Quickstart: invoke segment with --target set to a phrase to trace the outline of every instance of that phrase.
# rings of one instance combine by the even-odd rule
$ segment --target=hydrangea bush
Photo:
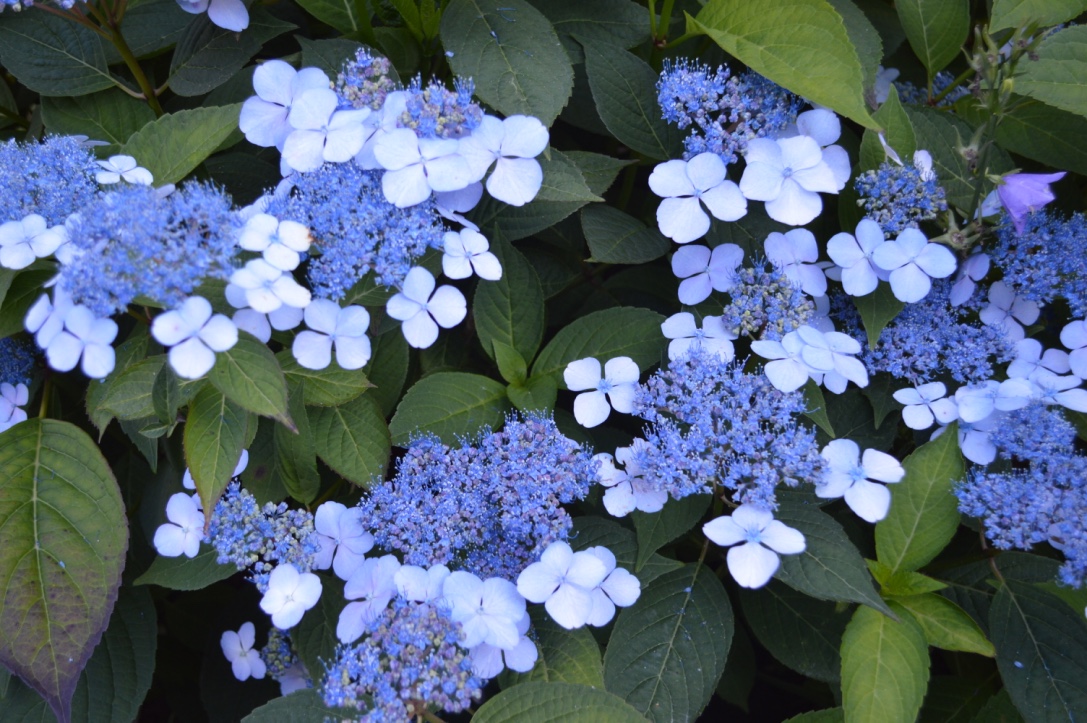
[[[0,720],[381,721],[1077,721],[1087,718],[1087,232],[1082,209],[1087,173],[1086,2],[871,0],[400,0],[338,4],[314,0],[0,0],[0,463]]]

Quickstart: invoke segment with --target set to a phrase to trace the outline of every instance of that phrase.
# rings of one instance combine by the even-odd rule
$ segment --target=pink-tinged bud
[[[1005,176],[1002,184],[996,189],[1003,205],[1011,216],[1017,233],[1022,233],[1027,214],[1040,209],[1055,199],[1048,185],[1061,179],[1067,174],[1064,172],[1049,174],[1032,174],[1022,173]]]

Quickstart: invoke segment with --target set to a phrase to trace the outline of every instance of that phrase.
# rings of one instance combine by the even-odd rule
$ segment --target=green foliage
[[[200,590],[214,583],[231,577],[236,571],[232,566],[217,564],[217,551],[204,543],[196,557],[190,558],[184,556],[174,557],[157,556],[147,570],[135,580],[135,585],[155,585],[174,590]]]
[[[154,114],[146,104],[135,99],[115,87],[101,92],[74,97],[48,97],[43,99],[42,110],[43,122],[50,133],[69,135],[85,135],[120,146],[139,129],[156,118]]]
[[[127,140],[120,150],[122,154],[133,156],[153,174],[156,184],[176,183],[184,178],[219,147],[236,129],[240,105],[196,108],[167,114],[144,126]]]
[[[1036,23],[1040,25],[1055,25],[1066,22],[1087,11],[1087,3],[1082,0],[993,0],[990,29],[994,31],[1023,26],[1029,23]]]
[[[19,14],[14,17],[5,16],[0,24],[0,63],[30,89],[44,95],[73,96],[87,95],[119,84],[110,74],[102,39],[91,30],[54,15],[39,11]]]
[[[367,486],[375,479],[383,478],[388,462],[390,447],[389,431],[380,409],[369,395],[363,395],[340,406],[332,407],[312,407],[308,410],[316,454],[334,470],[353,483],[362,486]]]
[[[561,682],[589,686],[599,689],[604,689],[603,668],[600,648],[590,631],[586,628],[567,630],[558,625],[544,612],[531,608],[533,627],[537,635],[536,643],[539,655],[536,665],[527,673],[520,674],[509,671],[498,680],[503,688],[530,682]]]
[[[500,260],[504,273],[497,282],[480,284],[477,288],[472,305],[477,333],[484,352],[493,357],[495,344],[500,343],[517,352],[527,362],[535,356],[543,337],[545,312],[543,294],[537,274],[523,254],[496,235],[491,242],[491,250]]]
[[[532,367],[532,377],[547,376],[559,380],[568,363],[586,357],[596,357],[603,363],[612,358],[620,356],[629,356],[644,370],[660,360],[665,344],[658,331],[663,318],[660,314],[644,309],[623,307],[595,312],[578,319],[564,327],[542,350]]]
[[[197,394],[189,408],[189,413],[184,432],[184,446],[187,461],[204,509],[213,509],[229,482],[243,450],[248,421],[245,412],[213,387],[206,386]]]
[[[659,258],[667,253],[671,246],[670,241],[656,230],[650,228],[632,216],[607,205],[595,205],[584,208],[580,215],[581,225],[592,256],[590,260],[602,263],[635,264],[645,263]]]
[[[1017,78],[1015,88],[1019,92],[1056,108],[1087,117],[1087,84],[1083,83],[1087,67],[1087,27],[1073,26],[1058,31],[1043,41],[1037,50],[1037,60],[1024,64],[1022,76]]]
[[[635,709],[616,696],[602,690],[584,685],[561,682],[527,682],[504,691],[485,703],[472,718],[478,723],[512,723],[525,720],[550,721],[562,721],[570,723],[635,723],[645,720]]]
[[[217,354],[215,364],[209,374],[209,381],[229,399],[248,411],[264,416],[275,418],[290,428],[293,424],[287,410],[287,383],[276,359],[267,346],[246,332],[240,332],[237,344],[228,350]]]
[[[970,30],[970,13],[969,0],[898,0],[895,6],[910,45],[927,70],[930,79],[959,55],[960,49]]]
[[[404,396],[389,426],[393,445],[405,446],[414,433],[434,434],[447,444],[454,444],[458,438],[473,434],[483,426],[499,427],[509,407],[505,386],[484,376],[457,372],[440,372],[424,378],[414,385]]]
[[[635,511],[631,513],[638,540],[638,554],[634,571],[640,571],[658,549],[686,533],[705,515],[711,501],[709,495],[691,495],[680,500],[670,501],[660,512],[650,513]]]

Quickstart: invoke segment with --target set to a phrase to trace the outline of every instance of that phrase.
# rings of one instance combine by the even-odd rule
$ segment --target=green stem
[[[39,411],[39,418],[44,419],[48,417],[48,411],[53,383],[51,374],[47,371],[43,384],[42,399]]]
[[[696,36],[696,34],[690,33],[685,33],[674,40],[670,41],[665,45],[665,49],[670,49],[675,47],[687,41]]]
[[[378,46],[372,23],[372,19],[370,14],[368,0],[355,0],[355,7],[359,25],[358,34],[361,40],[372,49],[377,50]]]
[[[118,51],[140,88],[148,105],[157,117],[161,117],[164,113],[154,89],[123,36],[118,25],[111,25],[112,32],[110,36],[111,41]]]
[[[0,115],[4,116],[8,118],[21,128],[25,129],[29,127],[28,121],[17,113],[6,108],[0,107]]]
[[[997,114],[990,112],[982,138],[982,149],[976,169],[976,184],[966,220],[966,224],[972,222],[980,203],[982,190],[985,183],[988,162],[993,141],[992,139],[996,129],[998,118]]]
[[[969,67],[958,76],[942,91],[934,98],[931,99],[930,104],[932,105],[936,105],[948,95],[953,90],[963,83],[968,78],[976,72],[973,69]]]
[[[674,6],[675,0],[664,0],[658,30],[660,37],[656,38],[658,40],[666,40],[670,27],[670,21]]]
[[[648,7],[650,23],[650,35],[653,40],[657,40],[657,35],[658,27],[656,11],[656,0],[648,0]]]

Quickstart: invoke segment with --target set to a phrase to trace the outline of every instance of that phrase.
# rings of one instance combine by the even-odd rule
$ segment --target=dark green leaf
[[[139,58],[153,54],[177,43],[185,29],[194,19],[193,15],[184,11],[175,0],[145,0],[142,2],[130,3],[125,11],[121,26],[124,38],[134,56]],[[122,62],[121,56],[110,46],[106,46],[106,51],[110,58],[110,64]]]
[[[905,304],[894,297],[889,283],[882,283],[877,286],[876,290],[865,296],[852,298],[854,303],[861,317],[866,332],[869,348],[874,349],[884,328],[905,308]]]
[[[1007,150],[1053,167],[1066,170],[1087,176],[1087,148],[1076,140],[1087,135],[1087,119],[1079,115],[1058,109],[1040,102],[1018,98],[1024,101],[1002,117],[1001,122],[997,127],[997,142]],[[982,111],[971,112],[975,103],[971,102],[962,106],[964,116],[974,124],[980,124]]]
[[[100,406],[121,420],[142,419],[156,415],[152,395],[155,381],[165,365],[166,355],[155,355],[143,359],[126,367],[110,384],[105,396]]]
[[[216,354],[215,364],[209,374],[209,381],[229,399],[248,411],[260,415],[274,418],[289,427],[293,426],[287,410],[287,388],[284,375],[275,356],[266,345],[245,331],[239,333],[237,343],[232,348]]]
[[[1021,64],[1022,73],[1017,73],[1015,80],[1015,90],[1051,106],[1082,116],[1087,116],[1087,84],[1084,80],[1087,75],[1087,26],[1077,26],[1073,25],[1060,30],[1044,39],[1036,51],[1037,59]]]
[[[382,413],[371,395],[363,395],[350,402],[334,407],[312,407],[308,409],[315,448],[321,459],[340,475],[357,485],[368,487],[373,480],[383,478],[389,460],[390,446],[389,431]]]
[[[197,395],[189,407],[183,438],[186,462],[191,472],[205,510],[212,510],[232,477],[244,446],[247,423],[247,416],[244,410],[230,401],[212,386],[205,386]]]
[[[563,202],[589,202],[602,201],[603,199],[591,192],[578,166],[561,151],[549,149],[550,158],[541,156],[539,161],[543,171],[542,185],[536,197],[540,201]]]
[[[345,34],[354,34],[360,30],[359,19],[357,15],[357,6],[355,0],[299,0],[299,5],[316,18]],[[305,55],[308,51],[307,47],[310,43],[303,43],[303,38],[299,37],[299,41],[303,49],[303,65],[308,66],[313,65],[312,60],[306,59]],[[343,43],[352,42],[344,39],[337,39],[333,41],[317,41],[321,42],[339,42]],[[348,57],[345,55],[340,58],[340,63]],[[335,71],[339,71],[339,65],[335,65]],[[367,7],[364,3],[363,8]]]
[[[494,344],[498,342],[515,350],[526,361],[531,360],[539,348],[544,329],[544,299],[539,280],[531,265],[521,253],[496,233],[491,244],[491,250],[498,257],[503,269],[502,277],[494,282],[482,281],[477,285],[472,308],[477,333],[484,351],[493,358]]]
[[[52,267],[46,269],[32,267],[17,273],[11,281],[0,307],[0,338],[8,337],[24,330],[24,319],[30,307],[43,293],[43,285],[56,275],[56,269]]]
[[[460,437],[474,434],[484,425],[499,427],[509,406],[504,385],[484,376],[459,372],[439,372],[423,378],[405,393],[389,426],[393,444],[404,447],[415,432],[435,434],[447,444],[452,444]]]
[[[316,723],[343,717],[343,709],[329,708],[324,705],[321,695],[314,689],[305,689],[291,693],[290,695],[276,698],[255,709],[242,719],[242,723]]]
[[[534,608],[532,618],[538,657],[536,664],[530,672],[519,674],[510,671],[499,680],[503,688],[530,682],[560,682],[584,685],[604,689],[603,670],[600,648],[589,629],[585,627],[573,630],[567,630],[558,625],[541,608]]]
[[[291,497],[307,506],[316,497],[320,484],[320,480],[316,464],[317,451],[312,428],[304,404],[304,384],[292,388],[288,401],[288,410],[296,425],[296,430],[291,430],[280,424],[275,425],[273,436],[276,450],[276,471],[280,480]]]
[[[594,0],[588,3],[572,3],[561,0],[534,0],[533,4],[548,17],[572,62],[578,65],[584,61],[580,44],[573,36],[601,45],[612,45],[619,48],[630,48],[640,44],[649,38],[649,27],[646,9],[629,0]]]
[[[323,406],[337,406],[350,401],[374,386],[361,370],[345,370],[334,363],[322,370],[313,370],[301,367],[288,350],[284,350],[274,355],[289,384],[295,386],[304,381],[304,401],[306,405]]]
[[[17,424],[0,435],[0,527],[4,532],[4,544],[0,546],[0,600],[0,663],[19,676],[45,698],[59,720],[68,721],[77,680],[108,623],[120,584],[128,538],[125,510],[115,477],[94,441],[76,426],[59,420],[35,418]]]
[[[409,363],[409,351],[408,344],[398,329],[375,337],[372,341],[372,357],[368,366],[374,388],[368,393],[373,395],[386,418],[393,413],[399,400],[407,378]]]
[[[856,50],[864,78],[863,86],[867,97],[872,97],[877,73],[884,56],[883,45],[879,34],[869,19],[853,0],[828,0],[841,17],[850,40]]]
[[[554,379],[548,376],[533,377],[522,383],[511,383],[507,388],[507,394],[510,400],[517,409],[526,412],[536,410],[549,411],[553,409],[557,398],[558,386]]]
[[[135,99],[115,87],[102,92],[76,97],[46,97],[42,99],[42,115],[44,124],[50,133],[64,135],[85,135],[92,139],[105,141],[119,146],[125,143],[129,137],[145,125],[155,120],[155,115],[145,103]]]
[[[640,571],[655,552],[663,546],[690,531],[705,514],[711,501],[710,495],[690,495],[680,500],[670,500],[658,513],[632,512],[631,517],[637,533],[638,553],[635,570]]]
[[[638,723],[645,720],[637,711],[618,697],[602,690],[584,685],[578,685],[562,682],[528,682],[505,690],[486,702],[471,719],[476,723],[515,723],[521,721],[551,721],[567,723]]]
[[[135,157],[140,164],[151,172],[157,185],[179,182],[184,178],[220,146],[237,127],[240,105],[185,109],[165,115],[146,125],[128,139],[119,152]]]
[[[0,23],[0,64],[31,90],[47,95],[68,96],[80,96],[109,88],[117,84],[109,73],[106,56],[101,38],[93,31],[68,19],[40,10],[13,15],[5,15]]]
[[[897,89],[892,84],[887,99],[872,116],[883,126],[883,131],[886,142],[899,156],[904,161],[910,160],[917,149],[917,141],[909,116],[900,101]],[[876,131],[868,129],[864,133],[859,153],[858,170],[862,171],[875,169],[888,158]]]
[[[643,371],[660,362],[665,343],[660,334],[660,325],[665,318],[659,314],[644,308],[621,307],[591,313],[578,319],[565,327],[544,347],[532,368],[532,376],[550,376],[559,380],[569,362],[588,357],[596,357],[603,363],[612,358],[623,356],[631,357]]]
[[[291,633],[292,640],[306,669],[310,671],[323,671],[334,660],[337,647],[339,643],[336,633],[339,615],[348,602],[340,595],[328,595],[322,594],[315,607],[306,612],[298,626]],[[319,574],[326,589],[333,588],[335,578],[325,574]]]
[[[600,204],[587,207],[580,214],[582,227],[592,255],[591,261],[606,263],[631,264],[645,263],[664,256],[671,248],[671,242],[654,228],[650,228],[635,218],[609,205]]]
[[[217,561],[218,554],[215,549],[202,542],[198,555],[191,559],[184,556],[174,557],[156,557],[149,568],[134,581],[135,585],[155,585],[174,590],[198,590],[231,576],[237,572],[232,564],[220,565]]]
[[[1022,26],[1032,23],[1042,26],[1056,25],[1073,19],[1087,10],[1087,3],[1083,0],[993,0],[991,14],[990,31],[994,31]]]
[[[619,172],[625,167],[635,162],[630,160],[625,161],[600,154],[584,151],[567,151],[565,155],[578,166],[591,192],[598,195],[602,195],[610,188]]]

